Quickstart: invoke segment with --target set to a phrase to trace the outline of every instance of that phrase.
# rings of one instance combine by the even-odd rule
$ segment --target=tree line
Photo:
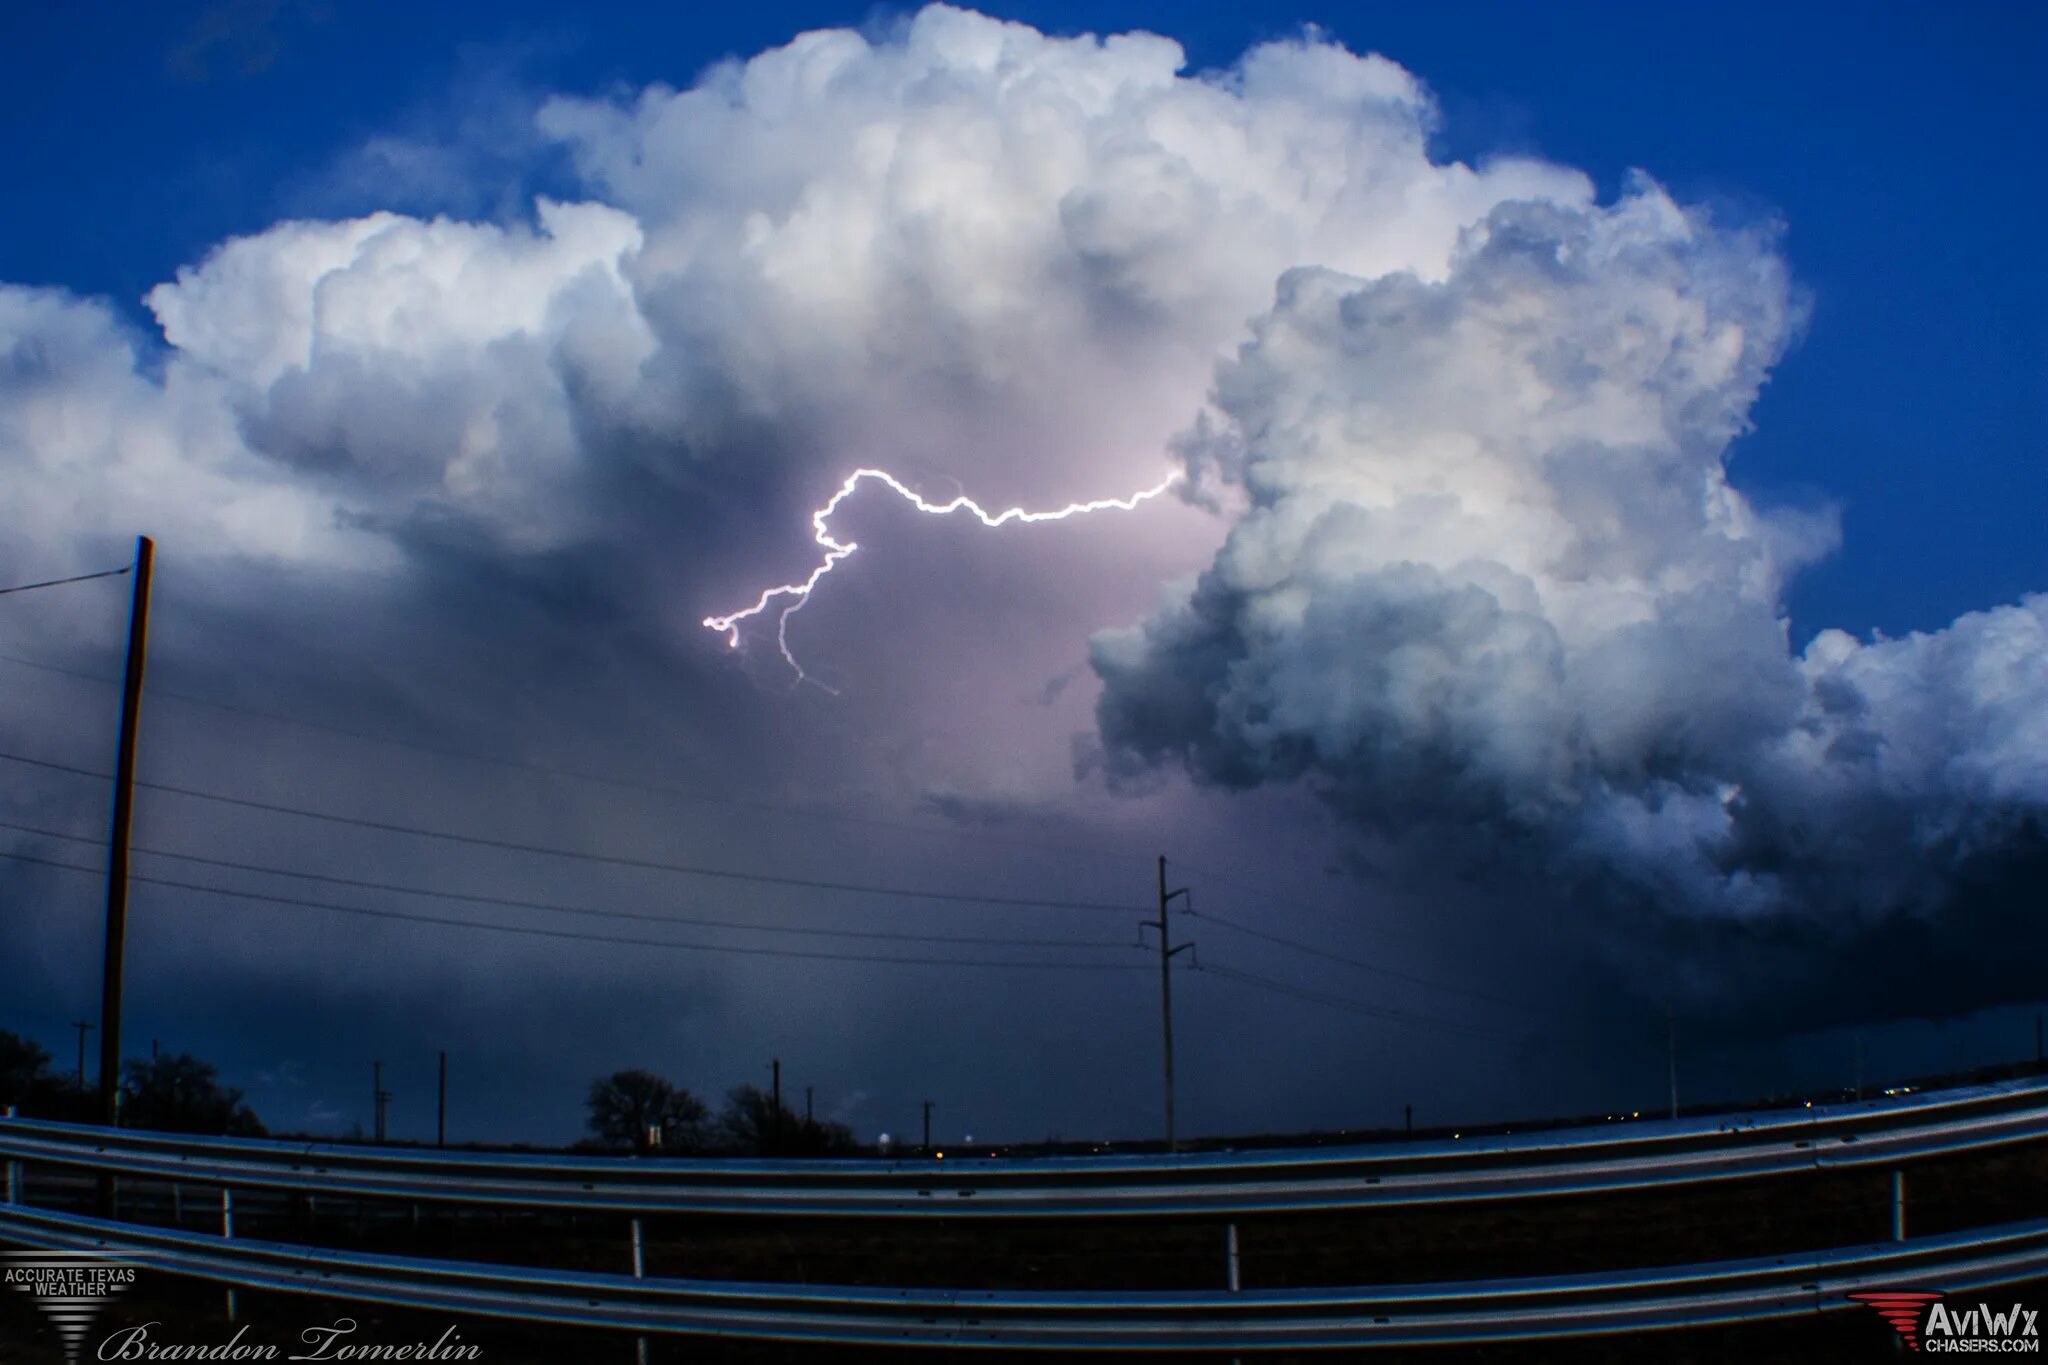
[[[731,1088],[716,1116],[701,1099],[657,1073],[626,1068],[591,1082],[586,1097],[588,1137],[579,1148],[618,1152],[820,1157],[858,1154],[861,1147],[848,1125],[798,1114],[774,1096],[748,1084]],[[238,1089],[221,1084],[215,1065],[185,1052],[165,1052],[123,1063],[120,1112],[122,1126],[159,1131],[217,1135],[262,1136],[267,1130]],[[0,1029],[0,1108],[11,1106],[20,1116],[89,1124],[100,1120],[98,1091],[85,1087],[76,1073],[53,1070],[51,1053],[31,1039]]]
[[[704,1101],[661,1076],[642,1069],[626,1069],[593,1081],[586,1097],[588,1140],[580,1146],[590,1149],[678,1154],[733,1154],[796,1157],[853,1155],[861,1149],[851,1129],[846,1125],[797,1114],[774,1096],[748,1084],[729,1089],[721,1112],[714,1118]]]
[[[185,1052],[163,1052],[146,1059],[128,1059],[121,1068],[120,1109],[122,1125],[160,1131],[222,1135],[261,1136],[267,1131],[237,1089],[220,1085],[216,1066]],[[51,1054],[34,1041],[0,1029],[0,1109],[11,1105],[20,1116],[75,1122],[98,1122],[100,1115],[97,1091],[85,1089],[79,1075],[51,1070]]]

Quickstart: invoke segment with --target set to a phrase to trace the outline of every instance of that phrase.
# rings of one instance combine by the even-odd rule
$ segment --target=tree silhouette
[[[51,1055],[35,1041],[0,1029],[0,1108],[11,1104],[22,1116],[69,1121],[93,1122],[98,1116],[93,1097],[81,1091],[74,1076],[49,1070]]]
[[[0,1106],[12,1105],[26,1110],[41,1098],[53,1081],[47,1070],[51,1055],[34,1041],[0,1029]]]
[[[658,1130],[663,1150],[688,1149],[700,1145],[708,1110],[696,1097],[662,1077],[641,1069],[626,1069],[593,1082],[587,1095],[588,1127],[594,1137],[609,1147],[649,1151],[649,1131]]]
[[[858,1144],[851,1130],[842,1124],[800,1118],[785,1105],[778,1107],[773,1097],[751,1085],[741,1085],[730,1090],[716,1133],[722,1145],[757,1155],[810,1156],[846,1155],[858,1151]]]
[[[240,1090],[219,1085],[216,1067],[187,1053],[165,1053],[147,1060],[131,1059],[123,1067],[121,1118],[125,1126],[165,1131],[212,1134],[261,1135],[266,1130],[246,1103]]]

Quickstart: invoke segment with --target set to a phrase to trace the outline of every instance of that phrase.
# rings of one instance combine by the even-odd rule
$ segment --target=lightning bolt
[[[990,529],[1013,522],[1028,523],[1055,521],[1102,511],[1130,511],[1167,490],[1181,478],[1179,471],[1170,472],[1155,485],[1125,497],[1073,503],[1055,510],[1029,511],[1017,506],[993,515],[965,494],[944,503],[931,503],[886,470],[863,467],[850,473],[830,499],[811,514],[815,543],[825,551],[822,559],[804,580],[764,589],[751,605],[726,615],[705,617],[701,625],[725,635],[730,649],[739,647],[739,623],[766,612],[778,599],[790,599],[777,616],[777,641],[782,654],[801,682],[809,679],[787,645],[787,622],[806,602],[812,592],[829,573],[859,548],[855,542],[841,542],[833,537],[829,524],[834,512],[867,481],[880,482],[922,513],[940,516],[966,511]]]

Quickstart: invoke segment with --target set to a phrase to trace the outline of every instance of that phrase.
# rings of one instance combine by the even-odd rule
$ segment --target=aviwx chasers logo
[[[77,1362],[78,1350],[95,1317],[110,1298],[133,1284],[136,1268],[90,1253],[39,1252],[0,1254],[0,1283],[35,1296],[42,1311],[50,1317],[65,1347],[68,1361]]]
[[[1950,1307],[1941,1293],[1905,1290],[1860,1292],[1847,1295],[1849,1299],[1869,1305],[1883,1315],[1909,1347],[1915,1351],[1946,1352],[2039,1353],[2040,1347],[2038,1312],[2016,1302],[1998,1309],[1986,1302]]]

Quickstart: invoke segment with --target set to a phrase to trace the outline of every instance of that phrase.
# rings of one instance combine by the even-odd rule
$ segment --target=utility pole
[[[439,1057],[437,1103],[437,1147],[446,1147],[447,1079],[447,1054],[445,1050],[440,1050]]]
[[[1669,1083],[1669,1114],[1672,1119],[1678,1118],[1678,1080],[1675,1045],[1675,1018],[1667,1013],[1667,1044]]]
[[[783,1132],[781,1086],[781,1071],[779,1058],[772,1059],[772,1119],[773,1149],[778,1152],[782,1149]]]
[[[931,1114],[933,1107],[933,1101],[927,1099],[922,1102],[923,1116],[923,1151],[927,1156],[932,1151],[931,1133]]]
[[[101,1034],[100,1106],[102,1122],[110,1126],[117,1122],[118,1110],[123,974],[136,747],[147,647],[148,617],[154,546],[149,536],[137,539],[113,801],[105,924]]]
[[[374,1140],[381,1145],[386,1139],[387,1127],[386,1123],[388,1102],[392,1097],[390,1092],[384,1089],[381,1080],[381,1060],[373,1062],[373,1110]]]
[[[1165,1138],[1167,1153],[1177,1152],[1171,995],[1171,957],[1192,945],[1185,944],[1175,947],[1169,945],[1169,906],[1174,897],[1187,897],[1191,894],[1186,887],[1168,892],[1166,884],[1166,858],[1161,854],[1157,860],[1159,919],[1145,922],[1158,929],[1160,954],[1163,1055]]]
[[[806,1106],[804,1122],[806,1131],[814,1127],[813,1086],[806,1084],[805,1089]]]
[[[78,1030],[78,1087],[82,1097],[86,1092],[86,1033],[96,1026],[87,1021],[74,1021],[71,1026]]]
[[[1404,1104],[1404,1133],[1412,1135],[1413,1130],[1413,1108],[1412,1103]]]

